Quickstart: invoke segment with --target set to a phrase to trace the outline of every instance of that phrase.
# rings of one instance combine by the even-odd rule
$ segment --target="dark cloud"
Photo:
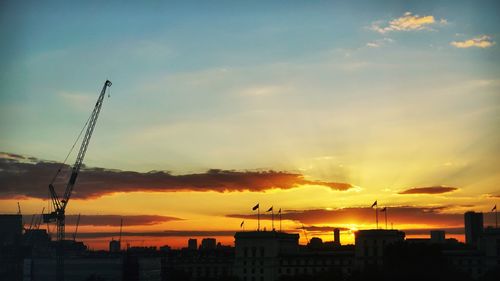
[[[213,169],[203,173],[179,175],[175,175],[162,171],[154,171],[145,173],[97,168],[84,167],[81,171],[72,198],[93,198],[117,192],[152,191],[161,192],[184,191],[215,191],[219,192],[234,191],[262,191],[275,188],[282,189],[288,189],[303,185],[319,185],[328,187],[335,190],[346,190],[352,187],[350,184],[344,183],[327,182],[306,180],[302,174],[278,171],[241,171]],[[24,197],[47,198],[48,185],[55,173],[61,165],[60,163],[36,160],[17,155],[2,153],[0,157],[0,198],[20,198]],[[60,194],[65,187],[66,179],[70,171],[70,166],[63,164],[62,175],[59,180],[55,182],[56,189]]]
[[[125,216],[115,215],[81,215],[80,220],[80,225],[97,226],[120,226],[120,220],[123,219],[123,226],[153,225],[158,224],[165,222],[182,220],[181,218],[165,216],[155,215],[129,215]],[[77,219],[77,215],[67,215],[66,218],[67,224],[76,224]]]
[[[434,186],[430,187],[420,187],[412,188],[399,192],[399,194],[439,194],[451,192],[459,189],[455,187]]]
[[[344,208],[331,210],[321,209],[297,210],[283,210],[282,215],[282,219],[296,221],[307,225],[322,224],[371,224],[375,222],[375,210],[366,206],[365,208]],[[463,225],[463,214],[452,214],[443,212],[447,207],[423,207],[403,206],[387,207],[388,223],[394,223],[395,227],[401,224],[420,224],[442,226],[459,226]],[[227,217],[247,219],[256,219],[256,214],[231,214]],[[272,216],[265,214],[260,214],[261,219],[270,220]],[[384,220],[385,213],[379,212],[379,223]]]
[[[413,229],[406,229],[402,230],[404,231],[406,235],[430,235],[430,231],[436,230],[440,230],[445,231],[446,234],[464,234],[464,228],[462,227],[456,227],[452,228],[435,228],[429,229],[431,228]]]
[[[123,232],[122,235],[124,237],[203,237],[226,236],[234,236],[236,230],[226,231],[210,231],[188,230],[168,230],[164,231],[138,232]],[[78,234],[78,238],[97,238],[114,237],[119,236],[119,232],[83,232]]]
[[[118,215],[81,215],[79,225],[82,226],[120,226],[120,220],[123,219],[123,226],[143,226],[159,224],[165,222],[182,220],[181,218],[165,216],[155,215],[128,215],[124,216]],[[78,215],[66,215],[66,225],[76,225]],[[23,220],[25,224],[29,224],[32,219],[32,215],[23,215]],[[33,221],[39,220],[38,213]]]
[[[311,232],[332,232],[337,228],[341,231],[346,231],[350,230],[349,228],[341,227],[324,226],[320,226],[310,225],[311,226],[307,226],[296,228],[298,230],[304,230]]]

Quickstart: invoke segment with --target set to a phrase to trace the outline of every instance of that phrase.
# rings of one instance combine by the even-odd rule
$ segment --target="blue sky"
[[[166,169],[179,173],[205,170],[209,168],[299,170],[318,178],[340,178],[366,184],[374,166],[399,167],[409,159],[418,158],[415,165],[432,166],[433,161],[441,163],[462,162],[467,163],[484,155],[498,155],[499,72],[497,3],[493,1],[251,1],[172,2],[148,1],[140,4],[124,1],[89,1],[77,3],[35,1],[26,3],[2,2],[0,31],[2,35],[1,100],[0,150],[54,160],[61,160],[84,122],[105,79],[112,79],[111,98],[107,100],[86,160],[88,165],[142,171]],[[405,16],[408,11],[416,19],[432,15],[434,22],[405,30],[376,31],[374,26],[389,27],[391,21]],[[450,44],[482,37],[492,45],[487,47],[458,48]],[[330,161],[325,167],[308,169],[320,157]],[[338,165],[353,165],[350,172],[332,172]],[[491,159],[482,161],[489,165],[499,162]]]
[[[38,213],[48,202],[28,194],[45,194],[45,163],[17,163],[12,153],[53,161],[62,161],[92,109],[105,80],[112,80],[111,97],[106,99],[85,160],[86,166],[142,172],[157,170],[172,171],[169,183],[158,182],[156,174],[124,173],[142,178],[139,186],[116,175],[96,183],[83,172],[75,191],[95,196],[72,201],[68,214],[164,215],[183,219],[139,227],[135,230],[237,230],[242,220],[227,214],[246,214],[255,203],[285,210],[320,210],[328,212],[344,208],[368,208],[375,199],[381,206],[456,214],[454,221],[424,222],[411,218],[393,222],[398,229],[461,228],[461,213],[471,209],[488,212],[500,197],[500,106],[499,1],[112,1],[0,1],[1,62],[0,67],[0,165],[0,212],[14,212],[20,199],[24,213]],[[237,170],[229,191],[223,181],[196,183],[204,188],[170,186],[191,178],[211,179],[223,175],[203,174],[209,169]],[[368,221],[335,221],[328,216],[314,223],[323,226],[340,226],[355,230],[375,227]],[[285,229],[298,229],[304,221],[286,220]],[[26,176],[16,167],[28,167],[36,172]],[[280,173],[254,173],[265,170],[284,171]],[[91,225],[82,232],[99,230]],[[491,223],[493,218],[487,214],[484,221]],[[119,173],[99,170],[104,175]],[[34,193],[22,193],[23,187]]]

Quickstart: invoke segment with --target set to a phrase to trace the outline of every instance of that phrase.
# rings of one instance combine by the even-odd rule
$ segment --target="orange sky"
[[[375,216],[370,206],[377,199],[380,208],[388,207],[388,224],[416,235],[438,228],[457,236],[463,234],[463,213],[470,210],[485,212],[486,225],[493,224],[492,207],[500,204],[500,58],[498,0],[474,6],[471,1],[419,1],[418,5],[399,1],[367,1],[341,4],[336,1],[258,1],[199,2],[197,9],[185,2],[120,5],[108,0],[97,8],[90,2],[51,5],[41,1],[13,1],[2,6],[2,37],[0,97],[0,213],[16,213],[18,201],[28,224],[31,215],[49,207],[47,187],[95,105],[100,89],[108,77],[113,84],[106,96],[66,213],[71,216],[82,214],[81,238],[100,236],[86,241],[94,248],[102,248],[117,231],[121,216],[131,245],[167,244],[180,248],[191,235],[216,236],[228,244],[244,219],[246,230],[257,229],[252,206],[260,202],[262,214],[270,207],[283,210],[283,230],[300,232],[304,244],[302,225],[329,241],[331,237],[326,230],[336,226],[346,230],[341,239],[351,243],[353,230],[375,228]],[[78,142],[55,183],[57,194],[63,194],[78,147]],[[270,230],[269,217],[263,216],[263,226]],[[385,227],[385,218],[381,214],[380,225]]]

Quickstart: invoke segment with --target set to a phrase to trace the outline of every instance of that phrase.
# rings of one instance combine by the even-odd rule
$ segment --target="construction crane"
[[[112,84],[109,80],[106,80],[94,108],[86,124],[87,129],[83,139],[75,162],[72,168],[72,171],[63,196],[59,197],[56,192],[53,184],[56,177],[54,179],[49,185],[49,190],[54,211],[44,215],[43,218],[45,223],[55,222],[57,226],[57,240],[58,242],[56,252],[57,265],[56,268],[56,281],[64,281],[64,245],[63,245],[65,237],[65,211],[69,201],[86,153],[94,129],[101,109],[106,91]]]
[[[41,214],[40,214],[36,220],[34,227],[34,229],[38,230],[39,229],[42,222],[43,214],[44,216],[45,207],[43,207],[42,210]]]
[[[75,231],[73,235],[73,241],[76,241],[77,231],[78,233],[78,228],[80,221],[80,214],[78,214],[76,225]]]

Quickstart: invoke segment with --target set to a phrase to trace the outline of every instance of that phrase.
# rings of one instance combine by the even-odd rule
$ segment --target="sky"
[[[370,207],[376,199],[380,208],[387,207],[388,228],[404,229],[408,236],[427,236],[429,229],[446,229],[449,235],[463,241],[463,212],[471,210],[485,212],[485,224],[492,225],[495,217],[490,211],[500,198],[500,70],[498,1],[141,1],[83,1],[69,4],[65,1],[1,1],[0,6],[1,63],[0,68],[0,213],[16,213],[18,201],[28,225],[32,215],[50,207],[47,186],[87,120],[106,78],[114,82],[104,104],[68,209],[70,233],[77,214],[82,214],[79,236],[93,248],[105,248],[110,238],[116,236],[123,216],[125,239],[132,245],[157,245],[186,246],[188,237],[215,237],[225,244],[232,244],[234,231],[257,229],[255,206],[259,202],[263,228],[273,229],[268,209],[272,206],[276,216],[281,208],[283,230],[301,233],[301,243],[306,243],[305,233],[332,241],[332,228],[342,228],[342,240],[352,244],[355,230],[375,228],[375,211]],[[70,157],[55,187],[62,194],[76,150]],[[385,216],[381,212],[379,227],[385,228]]]

